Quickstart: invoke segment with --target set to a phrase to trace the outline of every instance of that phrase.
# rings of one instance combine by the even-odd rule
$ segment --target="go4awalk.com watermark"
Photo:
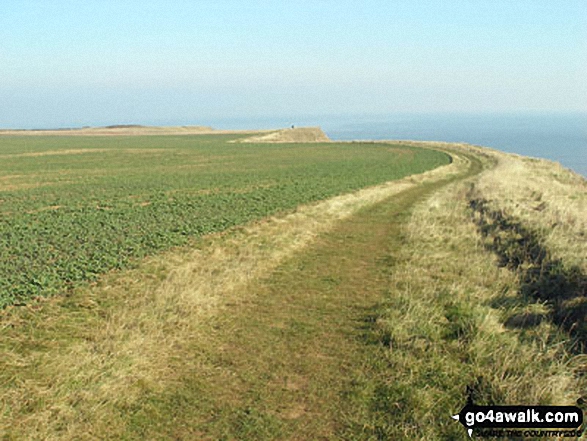
[[[460,412],[452,417],[463,425],[470,437],[474,436],[485,437],[527,437],[538,438],[579,437],[582,433],[581,427],[583,423],[583,413],[581,409],[575,406],[482,406],[468,403]]]

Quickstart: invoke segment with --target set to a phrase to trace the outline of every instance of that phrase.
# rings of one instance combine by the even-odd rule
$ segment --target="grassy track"
[[[219,231],[276,213],[293,209],[298,205],[352,191],[430,169],[448,163],[448,155],[433,151],[381,144],[229,144],[238,135],[198,135],[193,136],[83,137],[0,137],[0,307],[27,302],[33,297],[62,293],[81,282],[95,280],[106,271],[127,267],[140,258],[171,247],[185,244],[191,238]]]
[[[31,305],[6,314],[0,349],[0,435],[5,439],[196,439],[200,440],[339,439],[468,439],[462,427],[449,418],[465,401],[465,387],[472,387],[478,404],[572,404],[584,391],[584,360],[568,356],[566,334],[545,317],[540,323],[513,329],[507,323],[519,310],[515,299],[525,284],[511,268],[500,268],[488,240],[478,232],[469,207],[470,186],[484,168],[494,167],[495,160],[480,153],[470,155],[461,149],[450,167],[427,174],[428,178],[413,178],[302,208],[295,213],[200,239],[192,252],[180,249],[147,259],[139,268],[104,277],[97,287],[73,290],[68,297]]]
[[[280,266],[269,276],[247,287],[254,297],[212,320],[203,335],[191,344],[188,359],[180,358],[173,370],[184,373],[180,382],[163,393],[146,398],[139,416],[129,428],[129,437],[163,437],[185,439],[196,436],[202,439],[375,439],[384,435],[392,419],[384,396],[378,398],[381,376],[385,374],[385,347],[379,345],[373,329],[373,319],[388,288],[395,253],[402,245],[403,225],[415,203],[438,188],[438,183],[418,186],[357,213],[317,239],[304,253]],[[467,176],[480,171],[480,164],[475,160]],[[185,366],[192,366],[193,370],[185,372]]]
[[[210,377],[202,379],[195,370],[174,390],[153,399],[158,410],[162,402],[177,418],[169,425],[166,411],[159,420],[156,412],[148,414],[133,427],[137,434],[155,436],[151,422],[155,418],[169,437],[186,435],[182,428],[199,427],[206,439],[298,439],[365,438],[376,437],[382,422],[389,420],[389,415],[374,413],[371,404],[376,385],[372,381],[372,370],[379,370],[374,362],[382,349],[371,339],[370,321],[386,290],[393,250],[401,245],[401,228],[411,205],[432,189],[420,187],[357,214],[317,240],[307,252],[277,269],[270,278],[250,288],[257,293],[253,301],[241,306],[236,313],[220,317],[213,325],[217,331],[204,348],[196,343],[192,348],[198,359],[192,363],[198,367],[204,359],[212,366]],[[188,406],[179,411],[174,404],[179,399],[189,403],[196,395],[204,406]]]
[[[226,337],[233,327],[215,324],[215,317],[232,316],[258,294],[250,284],[265,277],[293,252],[308,244],[316,234],[330,229],[334,223],[361,207],[370,205],[404,189],[416,187],[424,178],[416,177],[343,196],[298,210],[293,214],[247,227],[244,231],[235,230],[225,237],[211,237],[196,245],[196,251],[179,250],[151,258],[134,270],[107,275],[95,288],[76,289],[67,297],[10,310],[3,318],[3,337],[0,343],[0,403],[0,431],[6,439],[82,439],[87,438],[134,439],[139,436],[168,437],[172,432],[181,433],[188,439],[202,437],[206,426],[196,421],[182,425],[178,421],[200,408],[207,420],[215,416],[214,402],[206,401],[207,391],[219,387],[209,377],[218,372],[214,359],[222,356],[222,349],[207,340],[223,332]],[[433,170],[427,179],[437,179],[455,169],[453,164],[445,170]],[[199,382],[199,388],[185,381]],[[231,397],[233,392],[223,389]]]

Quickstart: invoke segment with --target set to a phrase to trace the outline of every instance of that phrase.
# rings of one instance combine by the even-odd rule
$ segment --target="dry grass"
[[[0,176],[0,191],[11,191],[27,189],[36,188],[52,184],[45,182],[40,182],[36,181],[29,175],[21,175],[10,175]]]
[[[250,134],[271,132],[271,130],[219,130],[204,126],[156,126],[125,125],[121,126],[101,127],[87,127],[76,129],[58,129],[36,130],[0,130],[0,136],[4,135],[9,136],[139,136],[162,135],[194,135],[217,134]]]
[[[484,162],[487,172],[469,182],[454,184],[419,203],[405,226],[405,243],[391,248],[389,259],[375,259],[381,272],[369,280],[375,291],[379,282],[390,278],[387,301],[377,310],[374,328],[378,347],[364,360],[365,377],[375,373],[380,382],[359,393],[384,416],[375,422],[395,439],[467,439],[462,427],[449,418],[465,404],[465,386],[473,387],[478,404],[572,404],[587,392],[584,376],[577,375],[584,366],[584,356],[571,356],[567,350],[568,336],[549,320],[523,321],[522,327],[511,320],[521,317],[546,317],[549,307],[539,302],[520,301],[520,275],[502,266],[477,227],[468,206],[471,183],[498,210],[506,210],[544,235],[545,244],[565,262],[584,263],[585,182],[546,162],[530,160],[470,146],[439,143],[409,143],[453,151],[453,163],[432,171],[300,208],[294,212],[200,240],[191,248],[178,249],[149,259],[133,270],[107,275],[98,285],[76,291],[71,297],[37,302],[23,308],[8,309],[0,321],[0,433],[6,439],[119,439],[128,433],[129,417],[143,417],[144,395],[157,396],[170,389],[181,389],[186,371],[218,380],[233,371],[215,367],[214,361],[189,356],[197,339],[221,360],[225,351],[237,352],[243,348],[213,347],[214,333],[241,335],[244,324],[231,330],[230,316],[221,321],[227,328],[215,329],[213,319],[231,311],[256,311],[257,288],[281,265],[303,250],[346,218],[349,222],[336,238],[344,250],[345,236],[359,236],[362,209],[392,203],[394,194],[455,176],[467,169],[471,161],[458,151],[472,152]],[[293,375],[283,380],[283,388],[301,394],[309,378]],[[306,408],[293,406],[284,410],[284,419],[313,418]],[[233,366],[245,378],[252,365]],[[287,288],[287,270],[275,293]],[[334,283],[319,271],[316,275],[319,283]],[[262,348],[264,361],[272,359],[270,346]],[[343,417],[359,423],[364,415],[347,414]],[[238,402],[227,387],[223,400]],[[318,248],[314,260],[328,267]],[[360,272],[368,259],[349,266]],[[189,432],[192,439],[205,438],[201,433]],[[155,404],[154,412],[166,412]]]
[[[330,142],[330,140],[324,132],[318,127],[312,127],[308,128],[296,128],[281,130],[257,136],[242,139],[237,142],[254,143],[297,143],[320,142]]]
[[[475,183],[476,196],[487,200],[491,208],[505,212],[509,216],[519,220],[525,225],[539,234],[550,251],[568,265],[577,265],[587,271],[587,180],[579,174],[563,167],[558,163],[542,159],[531,158],[466,144],[410,141],[390,141],[399,144],[443,149],[449,152],[469,152],[495,165],[488,168]]]
[[[117,127],[113,128],[101,127],[92,127],[76,129],[58,129],[36,130],[0,130],[0,135],[17,136],[126,136],[143,135],[184,134],[204,134],[213,132],[213,129],[206,127],[155,127],[129,126],[127,127]]]
[[[0,135],[37,136],[45,136],[49,135],[60,136],[124,136],[147,135],[167,135],[190,134],[202,134],[217,133],[213,128],[207,127],[195,126],[173,127],[135,126],[120,126],[118,127],[92,127],[77,129],[35,130],[0,130]]]
[[[549,161],[499,153],[494,153],[499,160],[496,168],[484,174],[476,187],[482,197],[488,200],[492,208],[505,211],[508,215],[520,220],[542,236],[545,244],[556,257],[563,258],[568,265],[580,265],[587,272],[587,181],[579,175],[555,163]]]
[[[378,320],[380,341],[389,346],[390,373],[386,386],[389,393],[402,409],[391,425],[396,428],[395,439],[466,439],[463,429],[449,418],[449,414],[458,412],[466,400],[466,386],[474,387],[477,404],[573,404],[586,390],[585,380],[575,375],[574,367],[581,363],[581,358],[573,358],[566,350],[565,337],[556,326],[546,320],[523,328],[508,328],[503,323],[519,308],[518,295],[519,281],[516,273],[499,266],[495,255],[486,248],[483,238],[472,221],[467,198],[468,184],[459,183],[439,192],[418,206],[407,225],[407,239],[398,256],[398,263],[394,268],[388,303]],[[534,312],[541,313],[540,304],[534,304]]]
[[[66,155],[73,155],[89,153],[98,153],[107,152],[109,149],[65,149],[63,150],[46,151],[38,152],[22,153],[16,154],[0,155],[0,158],[29,157],[34,157]]]
[[[246,289],[250,281],[261,278],[294,252],[306,246],[316,236],[363,207],[377,203],[421,182],[435,181],[457,171],[463,164],[457,162],[419,176],[370,188],[298,209],[295,213],[274,218],[224,234],[204,239],[195,250],[183,249],[147,260],[137,269],[107,276],[94,288],[76,291],[71,297],[35,303],[25,308],[13,308],[4,312],[1,322],[3,338],[0,344],[0,432],[7,439],[89,439],[120,436],[129,422],[123,418],[146,390],[155,392],[164,390],[182,374],[173,370],[171,360],[179,358],[191,340],[198,337],[207,318],[220,312],[227,306],[244,302],[253,294]]]

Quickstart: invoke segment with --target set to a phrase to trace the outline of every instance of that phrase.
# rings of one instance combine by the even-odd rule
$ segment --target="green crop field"
[[[142,257],[173,246],[185,244],[192,237],[219,231],[282,211],[290,210],[302,204],[417,173],[448,163],[449,156],[440,152],[397,145],[364,143],[280,144],[254,144],[228,143],[240,135],[199,135],[191,136],[87,137],[0,137],[0,306],[23,303],[36,296],[47,296],[63,292],[81,282],[93,280],[109,270],[127,267]]]

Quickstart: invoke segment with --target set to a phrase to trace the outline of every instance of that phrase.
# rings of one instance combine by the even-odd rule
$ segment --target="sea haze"
[[[310,125],[320,125],[332,140],[372,140],[395,139],[426,140],[467,143],[495,148],[503,151],[553,160],[587,177],[587,114],[583,113],[553,114],[537,113],[530,114],[399,114],[380,116],[359,115],[276,118],[249,118],[212,120],[207,123],[219,128],[273,128]]]
[[[325,130],[332,139],[340,140],[353,139],[398,139],[431,140],[454,142],[462,142],[491,147],[508,152],[554,160],[587,177],[587,114],[581,114],[491,115],[446,115],[399,115],[382,118],[367,119],[325,127]]]

